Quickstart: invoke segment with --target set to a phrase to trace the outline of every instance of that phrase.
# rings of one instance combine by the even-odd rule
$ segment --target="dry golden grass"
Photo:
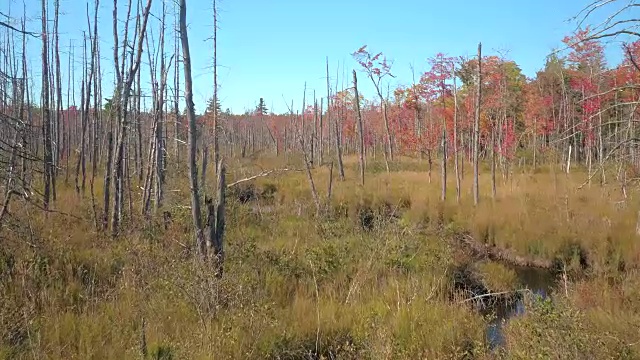
[[[134,192],[134,213],[126,220],[126,230],[117,239],[95,231],[90,198],[81,199],[70,186],[60,185],[56,210],[81,218],[52,213],[45,217],[39,211],[16,200],[0,244],[0,358],[100,359],[141,357],[143,332],[149,357],[168,359],[251,359],[276,358],[303,359],[314,353],[346,359],[517,357],[524,349],[513,344],[527,340],[550,347],[562,345],[536,335],[548,317],[535,313],[507,336],[513,339],[505,354],[489,352],[484,332],[487,320],[468,306],[453,301],[456,252],[441,230],[470,231],[476,238],[523,254],[563,260],[579,279],[569,283],[568,298],[560,291],[555,316],[570,321],[578,311],[581,332],[564,340],[578,345],[600,331],[609,333],[608,354],[624,350],[633,356],[640,352],[636,345],[629,347],[638,324],[640,286],[633,271],[640,261],[635,225],[637,210],[634,191],[623,204],[620,191],[614,183],[577,190],[586,174],[577,172],[569,177],[546,169],[536,173],[514,171],[507,181],[500,178],[497,199],[491,200],[487,173],[481,174],[482,200],[479,208],[473,208],[469,172],[464,178],[461,202],[457,205],[452,174],[446,203],[441,203],[439,179],[436,169],[428,182],[425,161],[405,159],[388,175],[380,162],[370,160],[364,188],[356,184],[357,161],[346,158],[347,181],[339,182],[335,167],[330,216],[317,218],[304,172],[289,172],[256,180],[255,189],[276,188],[272,198],[264,197],[242,204],[229,192],[225,277],[221,281],[211,277],[212,268],[201,263],[188,251],[192,244],[187,182],[181,176],[168,178],[165,209],[172,213],[172,224],[164,231],[159,214],[147,220],[139,215],[139,190]],[[229,161],[229,181],[237,180],[266,169],[287,167],[283,159],[264,158]],[[475,267],[492,290],[512,289],[515,281],[513,273],[503,265],[488,262]],[[326,196],[329,169],[322,166],[312,172],[321,198]],[[581,248],[591,268],[585,270],[576,265]],[[96,180],[96,197],[101,210],[102,182]],[[371,216],[370,229],[362,229],[363,216]],[[299,164],[299,159],[290,159],[289,164]],[[172,173],[185,174],[181,167]],[[207,183],[208,194],[215,187]]]

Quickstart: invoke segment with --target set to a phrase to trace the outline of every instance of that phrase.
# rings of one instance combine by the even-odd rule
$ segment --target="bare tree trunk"
[[[165,131],[165,115],[164,110],[165,98],[164,98],[167,79],[167,73],[165,57],[165,22],[166,14],[164,2],[163,1],[162,19],[161,23],[160,44],[160,82],[156,97],[156,109],[157,125],[155,131],[156,144],[155,157],[155,197],[154,205],[157,212],[162,206],[164,195],[165,171],[166,167],[165,162],[166,147],[164,135]]]
[[[53,171],[52,156],[51,121],[49,103],[50,98],[49,91],[49,75],[48,52],[48,36],[47,23],[46,0],[42,0],[42,90],[42,115],[44,143],[44,191],[43,193],[44,209],[48,211],[51,196],[52,176]]]
[[[213,0],[213,10],[214,14],[213,18],[214,22],[213,49],[213,61],[214,83],[214,92],[213,99],[214,103],[213,110],[213,159],[216,166],[216,173],[218,169],[217,167],[220,159],[219,140],[218,110],[218,94],[217,71],[217,5],[217,1]],[[277,153],[277,143],[276,145],[276,155]]]
[[[353,80],[355,95],[356,112],[359,137],[359,159],[360,181],[362,186],[364,186],[364,138],[362,118],[361,114],[359,96],[357,85],[357,77],[356,72],[357,71],[353,70]]]
[[[213,243],[213,248],[216,268],[215,275],[217,278],[221,278],[223,274],[223,265],[225,256],[224,251],[225,216],[226,196],[226,169],[221,160],[217,164],[217,192],[216,190],[217,198],[215,213],[216,214],[215,231],[215,237]]]
[[[94,89],[94,105],[93,128],[93,145],[92,168],[92,173],[90,181],[90,186],[92,206],[96,231],[100,229],[96,205],[94,184],[97,170],[98,154],[98,143],[99,139],[98,134],[98,125],[100,109],[98,107],[98,98],[99,94],[98,87],[98,82],[100,77],[99,70],[97,75],[94,69],[98,68],[99,56],[98,39],[97,16],[99,4],[99,0],[96,0],[94,16],[93,39],[91,59],[91,66],[90,77],[95,76]],[[90,91],[88,91],[86,104],[86,111],[88,116],[90,101]],[[87,10],[87,17],[89,29],[91,29],[91,24],[88,18],[89,15]],[[89,88],[91,85],[91,79],[89,79]]]
[[[136,50],[131,52],[131,61],[129,70],[125,78],[123,72],[118,67],[117,14],[117,0],[114,0],[113,20],[114,28],[114,61],[116,65],[117,86],[116,90],[119,127],[113,167],[115,185],[114,200],[114,210],[112,218],[111,227],[112,234],[117,235],[122,216],[123,187],[125,143],[128,137],[127,132],[129,125],[127,117],[127,109],[131,87],[137,73],[140,65],[144,39],[152,0],[148,0],[143,13],[141,27],[136,27],[137,37],[137,45]],[[122,65],[124,65],[125,60],[123,55]],[[126,40],[126,30],[125,28],[125,42]]]
[[[196,119],[193,100],[190,51],[186,22],[186,0],[180,0],[180,24],[179,24],[183,55],[183,60],[185,84],[185,98],[187,110],[187,116],[189,127],[189,162],[188,160],[189,169],[191,196],[191,205],[193,224],[195,233],[197,250],[203,257],[206,253],[205,243],[202,232],[202,225],[200,203],[197,172],[196,153]]]
[[[141,110],[141,99],[142,95],[141,84],[141,71],[138,71],[135,82],[133,84],[132,92],[134,97],[133,102],[133,109],[132,113],[133,119],[133,126],[132,130],[133,134],[137,136],[134,140],[134,163],[138,169],[137,174],[139,183],[141,183],[145,175],[143,161],[144,156],[143,145],[142,123]],[[153,68],[153,64],[150,64],[150,68]],[[156,85],[153,83],[152,88]]]
[[[446,116],[445,89],[445,85],[443,80],[442,87],[442,104],[443,108],[442,127],[442,141],[441,139],[442,148],[441,176],[442,183],[441,186],[441,201],[446,201],[447,181],[447,152],[446,129]]]
[[[491,175],[492,195],[492,199],[496,200],[495,199],[496,195],[496,131],[495,124],[496,123],[492,122],[491,127]]]
[[[309,182],[312,195],[316,208],[316,216],[320,215],[321,209],[321,205],[320,201],[312,175],[310,161],[310,156],[309,156],[303,141],[303,134],[301,131],[299,138],[299,143],[301,147],[303,155],[303,159],[305,163],[305,167],[307,178]]]
[[[319,140],[319,164],[322,165],[324,161],[324,141],[323,120],[323,98],[321,98],[320,101],[320,110],[319,127],[319,131],[320,135]]]
[[[314,165],[316,152],[317,151],[316,146],[317,133],[318,117],[318,105],[317,101],[314,90],[314,110],[313,127],[310,133],[310,162],[312,166]]]
[[[387,111],[387,103],[380,93],[380,99],[382,104],[383,110],[383,116],[385,125],[385,129],[387,138],[387,149],[384,153],[386,171],[389,173],[390,171],[389,160],[393,163],[394,158],[392,142],[390,129]]]
[[[111,171],[108,169],[111,169],[113,158],[113,152],[114,148],[113,143],[113,115],[110,109],[110,129],[107,135],[107,164],[105,169],[104,180],[104,208],[103,219],[102,224],[103,230],[107,230],[109,222],[109,207],[111,184]]]
[[[534,120],[533,131],[533,170],[535,171],[537,167],[537,117],[534,117],[533,122]]]
[[[62,93],[59,47],[59,0],[55,0],[54,4],[55,10],[54,32],[55,36],[55,57],[56,79],[56,152],[56,166],[52,178],[53,198],[56,199],[56,178],[58,174],[58,170],[60,166],[61,150],[60,144],[61,140],[60,135],[60,119],[62,112]],[[64,147],[62,147],[62,152],[64,151]]]
[[[87,93],[86,88],[88,84],[86,68],[86,35],[83,40],[83,58],[81,88],[81,96],[80,117],[81,122],[80,143],[81,143],[79,156],[77,160],[75,182],[76,192],[84,197],[85,189],[86,163],[86,139],[87,117],[88,115],[85,110],[86,96]],[[79,178],[80,174],[80,170],[82,170],[82,186],[80,186]]]
[[[334,165],[333,167],[333,162],[329,162],[329,178],[327,196],[327,202],[326,207],[327,205],[327,211],[330,210],[332,193],[333,187],[333,171]]]
[[[202,184],[201,191],[205,197],[206,195],[206,187],[207,189],[206,182],[206,174],[208,163],[208,156],[209,158],[208,151],[208,145],[205,144],[203,147],[202,158]]]
[[[459,203],[461,194],[461,181],[459,169],[458,141],[458,113],[457,90],[455,67],[454,67],[452,76],[453,80],[453,89],[454,105],[453,134],[453,138],[454,162],[456,182],[456,202]]]
[[[473,136],[473,155],[474,177],[473,187],[474,201],[474,205],[478,206],[479,200],[479,131],[480,111],[482,91],[482,54],[481,50],[482,46],[479,42],[478,49],[478,57],[477,78],[476,101]]]
[[[16,128],[11,148],[11,153],[9,163],[7,178],[5,186],[5,197],[2,206],[0,210],[0,226],[5,216],[8,212],[9,203],[14,192],[13,187],[15,170],[17,166],[17,154],[19,146],[18,141],[20,131]],[[24,100],[22,99],[22,105]]]
[[[179,106],[180,80],[180,66],[179,68],[180,51],[179,40],[178,42],[179,35],[176,30],[176,35],[174,41],[175,64],[174,69],[174,137],[174,149],[175,163],[177,166],[180,162],[180,130],[181,122]],[[176,18],[176,29],[178,20]]]
[[[338,118],[337,116],[334,116],[335,143],[336,149],[336,156],[338,164],[339,176],[341,181],[344,181],[345,177],[344,172],[344,168],[342,158],[342,152],[341,139]],[[329,70],[328,61],[328,56],[326,59],[326,67],[327,89],[327,114],[328,124],[331,125],[331,105],[332,107],[330,88]]]
[[[63,147],[65,154],[66,165],[65,168],[65,184],[68,184],[69,178],[69,160],[71,152],[70,150],[71,146],[71,117],[67,110],[66,121],[63,121],[63,134],[65,134],[65,141]],[[69,75],[67,87],[67,109],[69,109],[71,104],[70,99],[70,94],[75,92],[72,88],[72,83],[75,90],[75,64],[72,65],[73,61],[72,61],[75,56],[75,49],[70,39],[70,48],[71,54],[68,60],[68,69]],[[74,97],[75,100],[75,94]]]

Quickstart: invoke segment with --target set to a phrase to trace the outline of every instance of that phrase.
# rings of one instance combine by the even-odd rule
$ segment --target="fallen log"
[[[517,266],[538,268],[545,269],[554,269],[554,262],[550,260],[538,258],[532,258],[519,255],[508,249],[504,249],[477,241],[467,232],[455,234],[455,239],[471,251],[473,256],[478,257],[487,258],[491,260],[507,263]]]

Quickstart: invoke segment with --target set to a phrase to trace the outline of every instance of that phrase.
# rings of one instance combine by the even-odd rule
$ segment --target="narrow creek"
[[[482,315],[490,315],[494,316],[492,320],[487,326],[485,335],[491,349],[495,349],[505,345],[503,330],[504,325],[511,319],[517,316],[524,314],[526,310],[525,304],[525,300],[523,296],[518,296],[511,301],[495,301],[481,309]],[[513,267],[523,288],[530,290],[534,294],[546,298],[551,292],[556,284],[556,279],[549,270],[526,267]]]

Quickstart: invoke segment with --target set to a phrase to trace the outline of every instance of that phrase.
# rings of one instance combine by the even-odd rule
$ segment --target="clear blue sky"
[[[268,108],[278,112],[286,112],[285,99],[297,109],[301,106],[303,87],[307,83],[307,98],[312,97],[314,88],[319,97],[325,95],[325,57],[329,56],[332,84],[339,74],[341,87],[343,71],[347,76],[356,65],[349,54],[366,43],[372,51],[382,51],[393,62],[391,86],[411,83],[411,63],[418,74],[426,70],[426,59],[440,52],[453,56],[476,54],[477,42],[482,41],[485,54],[505,53],[518,63],[527,76],[532,76],[543,66],[547,53],[562,46],[561,39],[576,29],[576,23],[567,21],[589,2],[585,0],[565,0],[401,1],[393,2],[378,0],[363,1],[343,0],[219,0],[218,69],[222,107],[239,113],[255,107],[260,97],[264,98]],[[207,100],[212,96],[212,41],[208,40],[213,31],[212,0],[187,0],[194,83],[194,99],[198,113],[203,111]],[[85,0],[61,0],[61,46],[66,52],[70,38],[78,45],[87,26]],[[101,0],[99,17],[104,75],[105,97],[112,77],[112,0]],[[38,32],[40,7],[38,0],[26,0],[30,29]],[[40,76],[40,45],[34,38],[30,41],[29,52],[36,79]],[[0,10],[18,17],[22,15],[22,0],[10,0],[11,8],[3,0]],[[617,46],[612,45],[608,51],[609,60],[614,64],[619,57]],[[162,0],[154,0],[153,13],[160,15]],[[151,20],[150,24],[157,38],[158,20]],[[364,95],[371,96],[371,90],[362,79]],[[126,1],[119,0],[120,13],[124,16]],[[173,14],[173,1],[167,0],[167,10]],[[145,65],[142,75],[148,77],[148,69]],[[63,78],[67,76],[66,65],[63,65]],[[173,18],[170,14],[168,20],[172,26]]]

